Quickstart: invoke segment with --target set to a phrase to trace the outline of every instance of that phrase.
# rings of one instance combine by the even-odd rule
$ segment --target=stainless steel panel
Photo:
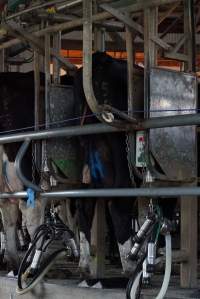
[[[73,88],[70,86],[53,85],[49,87],[50,115],[50,128],[56,128],[73,125],[74,111],[74,103]],[[61,167],[61,169],[65,176],[74,179],[78,176],[78,166],[79,162],[77,161],[78,155],[78,150],[77,141],[75,137],[65,137],[61,138],[54,138],[47,141],[47,157],[55,162],[57,166]]]
[[[159,164],[162,170],[170,179],[187,180],[196,177],[197,161],[196,154],[197,156],[196,147],[196,126],[185,126],[183,127],[152,129],[150,131],[150,145],[151,151],[154,157]],[[150,72],[150,117],[154,117],[178,115],[195,113],[197,102],[197,81],[196,77],[190,74],[157,68],[152,68]]]

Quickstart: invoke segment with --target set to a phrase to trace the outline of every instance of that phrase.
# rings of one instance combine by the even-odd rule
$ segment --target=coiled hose
[[[172,257],[172,251],[171,240],[171,236],[170,234],[166,234],[165,236],[166,250],[165,271],[164,278],[162,285],[162,286],[159,293],[156,298],[157,299],[163,299],[166,294],[169,285],[171,273]]]
[[[163,281],[162,286],[159,293],[156,297],[155,299],[163,299],[165,296],[169,285],[171,273],[172,257],[172,256],[171,236],[169,233],[165,235],[166,252],[165,267],[165,272]],[[143,255],[143,257],[138,264],[136,268],[135,273],[133,276],[133,278],[129,281],[126,292],[126,298],[129,299],[139,299],[140,297],[140,291],[142,276],[141,266],[145,258]]]
[[[55,252],[50,256],[48,257],[43,265],[37,273],[37,274],[31,282],[24,288],[23,289],[21,281],[22,277],[22,273],[20,272],[19,271],[18,278],[18,287],[16,288],[16,292],[18,295],[22,295],[32,290],[43,278],[55,262],[58,259],[65,256],[67,250],[64,248]],[[20,284],[19,282],[20,280]]]
[[[36,229],[34,236],[33,241],[31,245],[24,256],[19,268],[18,277],[18,286],[15,292],[20,295],[24,294],[28,292],[36,286],[42,279],[57,259],[62,257],[69,253],[69,246],[71,250],[75,257],[77,257],[76,247],[74,247],[74,242],[69,243],[74,237],[73,233],[58,217],[56,222],[49,224],[43,224]],[[37,250],[44,254],[47,248],[53,241],[58,239],[64,236],[65,245],[68,244],[68,247],[64,247],[56,251],[52,254],[47,257],[46,259],[39,263],[39,267],[35,269],[31,268],[32,262],[33,262],[33,258]],[[23,288],[23,283],[26,285]]]

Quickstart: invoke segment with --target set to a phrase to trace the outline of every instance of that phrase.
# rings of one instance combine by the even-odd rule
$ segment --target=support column
[[[95,213],[93,221],[91,239],[91,243],[92,265],[92,276],[96,278],[104,278],[105,276],[105,235],[106,231],[105,210],[105,200],[103,199],[97,199],[95,210]]]
[[[145,118],[149,118],[149,105],[150,107],[149,90],[150,86],[149,85],[149,71],[151,67],[157,66],[157,47],[155,43],[151,40],[151,36],[157,36],[158,32],[158,10],[157,6],[152,8],[148,8],[144,10],[144,111],[145,109],[144,116]],[[139,220],[139,221],[141,225],[144,221],[145,219],[144,215],[145,216],[148,210],[149,200],[148,198],[140,198],[138,202]],[[146,131],[145,141],[146,149],[145,148],[146,155],[149,155],[149,131],[150,130]]]
[[[105,277],[105,236],[106,232],[105,209],[105,200],[103,199],[97,199],[95,210],[95,213],[93,221],[91,238],[92,258],[92,273],[93,277],[97,278],[101,278]],[[94,33],[95,31],[94,38],[94,51],[105,51],[105,31],[97,28],[95,28]],[[94,3],[94,13],[97,13],[98,9],[97,2],[96,0]]]
[[[0,51],[0,72],[5,72],[6,71],[5,68],[5,50],[4,49]]]
[[[4,146],[0,145],[0,190],[3,191],[3,177],[2,173],[3,165],[3,147]],[[5,72],[5,50],[1,50],[0,53],[0,72]]]
[[[55,58],[53,58],[53,83],[56,84],[60,84],[60,66],[58,60]],[[56,32],[58,33],[54,33],[53,38],[53,50],[59,55],[60,55],[61,45],[61,32]]]
[[[181,250],[185,250],[188,254],[188,261],[181,264],[181,268],[180,277],[181,287],[190,288],[197,287],[197,268],[198,260],[197,255],[198,215],[198,201],[196,197],[182,197],[181,200]],[[185,46],[185,53],[188,57],[188,61],[185,65],[185,71],[190,72],[195,72],[195,42],[194,25],[194,21],[193,0],[184,0],[184,34],[188,37]],[[193,185],[197,185],[196,181]],[[196,159],[197,161],[197,154]]]

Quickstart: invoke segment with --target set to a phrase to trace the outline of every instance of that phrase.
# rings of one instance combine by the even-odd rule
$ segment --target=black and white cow
[[[131,183],[128,165],[126,149],[126,137],[125,133],[109,134],[91,135],[87,137],[81,137],[80,141],[82,148],[84,160],[83,167],[83,181],[88,187],[97,188],[116,188],[131,187]],[[105,53],[98,52],[93,55],[93,85],[94,93],[99,104],[108,104],[122,111],[127,111],[127,62],[125,61],[114,59]],[[134,202],[133,198],[112,198],[107,201],[115,232],[120,254],[123,271],[127,274],[134,270],[132,263],[126,259],[131,247],[131,241],[132,227],[131,223],[133,215],[133,206]],[[90,253],[91,229],[96,201],[96,199],[87,199],[87,201],[78,200],[78,204],[81,253],[79,266],[83,272],[90,272]],[[98,122],[96,117],[91,117],[91,113],[87,105],[83,90],[82,79],[82,69],[79,69],[74,80],[74,91],[76,112],[77,116],[83,115],[81,122],[85,124],[94,123]],[[139,77],[139,83],[142,88],[138,94],[137,103],[135,103],[135,108],[143,105],[143,71],[135,65],[135,71]],[[90,117],[87,118],[88,113]]]
[[[34,129],[34,95],[35,91],[34,84],[34,72],[23,73],[15,72],[5,72],[0,74],[0,87],[1,91],[0,96],[0,133],[9,134],[31,131]],[[35,208],[27,207],[26,200],[7,200],[1,201],[0,206],[5,234],[6,234],[6,251],[7,259],[12,269],[17,270],[19,265],[19,259],[17,251],[16,234],[16,225],[19,215],[19,209],[22,214],[22,223],[28,231],[31,238],[38,225],[40,225],[44,218],[44,211],[45,207],[42,201],[38,198],[35,203]],[[24,187],[22,183],[17,177],[14,165],[15,159],[22,142],[16,142],[18,143],[4,144],[3,147],[3,182],[2,191],[11,192],[21,191]],[[22,161],[22,167],[23,173],[30,181],[32,180],[33,158],[31,145],[25,155]],[[61,79],[61,84],[72,84],[72,78],[64,75]],[[44,89],[44,73],[40,74],[41,87]],[[42,99],[40,105],[44,106],[44,99]],[[37,183],[39,184],[39,179]]]
[[[131,184],[126,153],[126,145],[125,141],[126,137],[124,133],[118,133],[114,134],[105,134],[89,136],[79,139],[82,155],[80,156],[83,170],[82,181],[85,187],[100,188],[110,188],[129,187]],[[0,74],[0,84],[1,88],[0,101],[0,131],[10,131],[15,130],[24,131],[24,128],[31,130],[34,124],[34,79],[33,72],[24,74],[20,73],[4,73]],[[96,97],[99,103],[109,104],[123,111],[127,111],[127,62],[114,59],[104,53],[95,53],[93,56],[93,86]],[[119,249],[123,270],[127,273],[131,272],[133,268],[131,264],[127,262],[126,257],[130,249],[131,243],[131,226],[133,203],[133,199],[124,198],[108,199],[108,206],[114,227]],[[77,200],[77,206],[80,235],[80,247],[81,255],[79,264],[82,272],[86,273],[90,272],[90,251],[91,229],[95,206],[96,199],[88,199],[87,201],[83,200]],[[91,114],[85,100],[82,84],[82,69],[77,71],[74,80],[74,95],[75,117],[79,117],[85,124],[98,122],[95,116],[88,118],[87,114]],[[17,215],[17,210],[16,205],[13,213],[10,209],[10,204],[6,202],[2,207],[2,213],[7,215],[4,219],[4,225],[7,236],[7,241],[11,242],[7,246],[9,255],[11,260],[16,256],[15,233],[15,226]],[[41,203],[38,199],[35,210],[30,210],[27,217],[26,203],[20,200],[20,207],[26,219],[28,228],[31,236],[33,230],[40,222],[43,217],[41,214]],[[7,156],[10,168],[14,169],[14,161],[20,144],[9,144],[4,146],[4,150]],[[25,158],[24,165],[25,173],[30,180],[31,178],[31,161],[32,163],[31,151],[29,151]],[[18,183],[12,185],[13,191],[21,190],[22,186],[18,179],[14,176],[14,181]],[[140,74],[140,86],[143,87],[143,73],[139,68],[135,67],[135,71]],[[141,91],[139,101],[143,104],[143,95]],[[18,259],[14,258],[13,264],[18,265]],[[87,109],[86,116],[84,112],[87,106]],[[31,218],[34,223],[29,223]],[[14,174],[14,170],[10,172]]]
[[[9,72],[0,74],[0,125],[0,133],[9,134],[22,132],[29,130],[33,130],[34,120],[34,72],[27,73]],[[16,225],[19,215],[19,207],[22,212],[22,219],[23,223],[27,228],[31,236],[41,220],[41,203],[37,201],[34,209],[27,209],[25,200],[7,200],[1,201],[0,206],[3,224],[6,237],[6,256],[11,268],[17,271],[19,264],[19,259],[17,251],[16,234]],[[21,182],[18,178],[15,171],[14,164],[15,158],[22,143],[17,143],[5,144],[3,147],[3,185],[1,191],[14,192],[23,190],[23,186]],[[32,175],[31,171],[32,167],[32,160],[31,147],[27,152],[22,163],[23,171],[27,178],[32,179]]]

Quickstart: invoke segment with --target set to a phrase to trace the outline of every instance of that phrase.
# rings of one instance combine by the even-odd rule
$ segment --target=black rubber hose
[[[19,276],[18,279],[18,287],[16,291],[19,295],[25,294],[25,293],[29,291],[37,285],[41,280],[50,268],[56,259],[67,250],[65,248],[61,248],[63,249],[58,250],[49,256],[41,265],[36,274],[33,278],[28,284],[25,288],[22,288],[21,275],[19,280]]]
[[[131,292],[132,286],[134,282],[134,281],[141,270],[142,268],[143,263],[147,255],[147,251],[141,258],[138,264],[137,265],[132,277],[130,279],[127,286],[126,291],[126,299],[131,299]],[[140,283],[138,293],[136,298],[134,299],[138,299],[140,298],[141,288],[141,281]]]
[[[41,232],[41,234],[35,238],[35,239],[30,247],[25,254],[20,265],[18,273],[18,285],[21,289],[22,288],[21,281],[21,277],[24,272],[26,266],[26,268],[31,264],[29,263],[28,265],[27,260],[28,258],[31,254],[33,250],[34,248],[35,250],[36,244],[40,238],[41,238],[43,234],[46,234],[45,230],[44,232]]]

